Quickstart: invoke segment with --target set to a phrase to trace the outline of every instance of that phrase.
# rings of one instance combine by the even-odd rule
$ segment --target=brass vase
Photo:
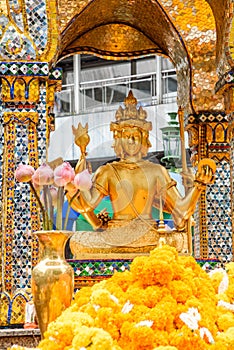
[[[39,231],[35,233],[40,241],[40,261],[34,268],[32,272],[32,292],[39,326],[42,338],[43,338],[49,323],[55,320],[64,310],[70,306],[73,295],[74,287],[74,273],[73,268],[65,261],[64,254],[65,245],[68,239],[73,233],[69,231]]]

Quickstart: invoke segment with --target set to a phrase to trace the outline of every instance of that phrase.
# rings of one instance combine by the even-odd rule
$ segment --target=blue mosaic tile
[[[20,76],[48,76],[49,74],[49,70],[48,63],[46,62],[2,62],[4,61],[0,62],[0,75],[4,75],[15,76],[15,75]]]
[[[69,264],[73,267],[75,274],[75,276],[83,277],[84,276],[88,276],[92,277],[99,276],[108,277],[114,274],[115,271],[120,272],[122,272],[130,269],[130,265],[132,261],[131,259],[114,259],[116,260],[110,259],[101,260],[97,259],[92,259],[94,260],[68,260]]]
[[[206,200],[207,204],[207,219],[208,237],[208,241],[209,257],[219,258],[223,263],[227,262],[232,260],[232,235],[231,212],[231,205],[230,182],[230,165],[227,161],[222,161],[217,168],[215,182],[214,184],[207,186]]]
[[[58,67],[55,68],[50,70],[49,75],[49,79],[52,80],[61,80],[62,78],[62,69],[60,68],[56,68]]]
[[[17,11],[17,9],[20,9],[21,5],[18,0],[10,0],[8,1],[9,5],[9,11],[12,18],[19,29],[23,32],[24,30],[23,17],[22,12]]]
[[[48,29],[47,15],[46,8],[46,3],[45,1],[37,0],[25,0],[26,13],[28,22],[29,32],[38,50],[42,53],[46,47],[47,43]]]

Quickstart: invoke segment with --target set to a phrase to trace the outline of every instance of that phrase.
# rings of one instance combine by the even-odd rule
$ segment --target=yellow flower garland
[[[203,271],[193,257],[179,256],[175,249],[166,245],[152,251],[148,257],[142,256],[135,258],[131,265],[130,270],[122,273],[116,273],[109,279],[96,284],[92,287],[86,287],[77,292],[71,306],[55,321],[50,324],[43,340],[38,345],[39,350],[87,350],[92,349],[111,350],[228,350],[234,347],[234,263],[227,264],[226,270],[220,274],[220,270],[210,275]],[[226,273],[228,277],[228,285],[224,284],[221,294],[219,287]],[[15,347],[14,350],[21,350],[25,348]]]

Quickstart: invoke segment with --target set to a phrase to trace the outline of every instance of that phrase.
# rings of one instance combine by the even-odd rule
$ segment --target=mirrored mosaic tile
[[[28,23],[29,27],[29,31],[30,35],[33,39],[34,44],[36,45],[37,49],[42,50],[46,48],[47,42],[48,30],[48,26],[46,8],[46,1],[36,0],[25,0],[25,4]]]
[[[216,177],[214,185],[209,185],[207,189],[206,199],[207,201],[207,218],[208,236],[208,240],[209,256],[217,258],[224,262],[231,261],[232,259],[232,234],[231,211],[230,177],[230,164],[226,161],[222,161],[219,165],[216,171]]]
[[[16,25],[22,32],[24,31],[23,18],[22,12],[20,12],[21,6],[21,5],[18,0],[8,0],[10,10],[10,14]]]
[[[99,259],[95,260],[68,260],[68,261],[73,268],[76,276],[82,277],[85,276],[109,276],[113,275],[114,272],[122,272],[130,269],[130,265],[132,261],[132,259],[128,259],[124,260],[118,259],[114,260],[110,259],[98,260]]]

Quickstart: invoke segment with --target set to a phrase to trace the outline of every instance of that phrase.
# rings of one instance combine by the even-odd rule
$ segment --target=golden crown
[[[130,90],[128,95],[125,99],[124,102],[125,108],[119,107],[115,114],[116,122],[111,122],[110,129],[112,131],[116,130],[120,130],[125,126],[133,126],[138,127],[146,131],[152,130],[152,123],[147,121],[146,120],[147,116],[147,112],[140,106],[138,110],[137,107],[137,100],[133,95],[132,91]]]
[[[134,96],[132,92],[132,90],[130,90],[128,96],[124,99],[124,103],[126,107],[128,105],[132,105],[136,106],[137,104],[137,100]]]

